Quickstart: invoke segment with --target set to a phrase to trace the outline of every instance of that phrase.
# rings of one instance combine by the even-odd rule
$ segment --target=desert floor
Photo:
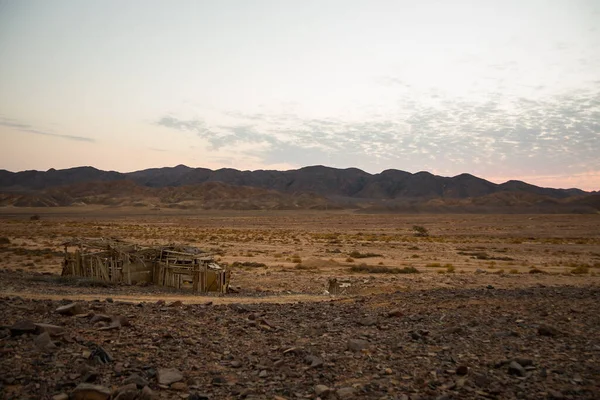
[[[600,398],[600,215],[438,215],[358,214],[350,212],[230,211],[191,212],[170,210],[83,208],[57,209],[0,208],[0,322],[0,393],[5,398],[47,398],[68,393],[76,399],[79,383],[86,382],[109,391],[114,398],[179,398],[374,398],[378,399],[495,398]],[[237,294],[202,296],[164,288],[97,284],[61,279],[62,242],[71,237],[115,237],[147,245],[175,243],[192,245],[211,251],[221,263],[243,263],[233,268],[231,283]],[[21,332],[13,325],[22,320],[60,326],[62,331],[52,337],[51,350],[39,344],[40,328]],[[336,297],[326,292],[329,277],[349,282],[350,287]],[[94,315],[125,316],[129,323],[110,330]],[[73,317],[56,314],[55,309],[76,300],[84,312]],[[100,345],[112,354],[112,362],[104,363],[89,354]],[[168,383],[159,376],[165,368],[177,368],[182,378]],[[136,389],[118,391],[133,375],[143,379]],[[430,235],[417,237],[413,226],[423,226]]]

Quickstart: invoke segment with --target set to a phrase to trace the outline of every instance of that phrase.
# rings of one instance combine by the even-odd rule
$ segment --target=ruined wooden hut
[[[65,254],[62,275],[88,277],[110,282],[134,284],[150,283],[156,285],[177,288],[188,288],[195,292],[228,292],[230,272],[216,263],[211,255],[193,247],[175,246],[144,247],[115,239],[100,238],[98,239],[74,239],[64,243]]]

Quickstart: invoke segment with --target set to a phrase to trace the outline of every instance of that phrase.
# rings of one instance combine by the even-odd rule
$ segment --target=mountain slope
[[[341,208],[358,209],[368,212],[563,212],[597,213],[600,209],[597,193],[587,193],[578,189],[562,189],[542,188],[519,181],[496,184],[469,174],[447,177],[438,176],[427,172],[410,173],[392,169],[373,175],[356,168],[338,169],[321,166],[313,166],[287,171],[264,170],[242,171],[227,168],[216,170],[179,165],[175,167],[157,168],[127,173],[100,170],[90,167],[81,167],[62,170],[12,172],[0,171],[0,206],[45,207],[88,205],[184,208],[201,209],[326,209]]]

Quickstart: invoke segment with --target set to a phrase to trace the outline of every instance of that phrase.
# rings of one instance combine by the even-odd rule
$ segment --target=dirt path
[[[85,301],[104,300],[109,297],[116,301],[134,303],[147,302],[149,303],[163,300],[168,303],[176,301],[180,301],[185,304],[203,304],[207,303],[220,304],[259,304],[263,303],[282,304],[286,304],[302,302],[314,302],[330,300],[329,296],[319,295],[304,295],[300,294],[257,297],[235,297],[213,296],[189,296],[167,295],[118,295],[86,294],[42,294],[27,292],[5,291],[0,291],[0,297],[20,297],[25,299],[48,300],[62,300]]]

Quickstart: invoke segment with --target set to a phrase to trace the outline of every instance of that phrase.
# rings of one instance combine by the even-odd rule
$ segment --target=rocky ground
[[[600,289],[596,286],[538,286],[503,290],[492,285],[477,288],[420,290],[289,304],[229,304],[225,305],[154,302],[128,303],[110,300],[86,302],[31,300],[13,296],[0,298],[0,395],[7,399],[220,399],[235,398],[258,399],[513,399],[592,399],[600,397]]]

